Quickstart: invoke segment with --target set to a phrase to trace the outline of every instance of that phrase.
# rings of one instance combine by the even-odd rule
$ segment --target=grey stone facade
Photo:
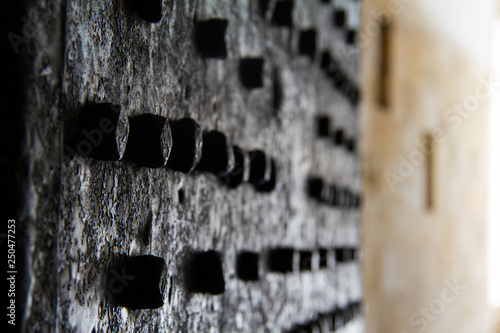
[[[278,332],[290,330],[295,325],[315,322],[303,329],[327,331],[332,312],[361,300],[359,193],[361,189],[359,161],[356,146],[358,136],[357,93],[357,47],[347,43],[349,29],[358,28],[360,1],[338,1],[334,4],[315,0],[292,1],[291,27],[284,13],[275,12],[288,1],[201,1],[162,0],[159,21],[152,2],[50,0],[25,2],[26,16],[37,27],[33,36],[19,46],[24,72],[26,141],[21,156],[27,171],[22,194],[24,199],[18,226],[26,260],[22,278],[25,288],[24,315],[17,318],[27,332]],[[112,161],[99,160],[76,148],[74,138],[81,134],[78,125],[85,106],[100,103],[119,105],[121,121],[143,114],[158,115],[172,121],[187,117],[194,119],[204,133],[213,129],[224,133],[231,143],[248,152],[261,149],[275,162],[276,184],[270,191],[261,191],[247,182],[233,189],[225,186],[215,174],[198,169],[186,174],[163,167],[148,168],[123,158]],[[132,309],[115,304],[116,294],[121,292],[115,276],[129,257],[152,255],[166,260],[159,286],[164,304],[156,309]],[[196,252],[217,251],[221,264],[225,292],[214,294],[194,291],[189,281],[199,274],[188,267]],[[201,24],[212,19],[228,20],[222,29],[224,47],[203,51],[205,40],[218,33]],[[275,272],[270,257],[274,249],[293,248],[290,273]],[[237,256],[246,250],[259,256],[242,260],[238,265],[257,265],[257,280],[245,282],[237,271]],[[364,332],[362,319],[354,306],[354,317],[336,332]],[[310,177],[320,177],[324,183],[317,198],[306,188]],[[316,129],[319,115],[329,116],[329,132],[322,138]],[[332,24],[333,11],[346,8],[345,22],[342,27]],[[344,75],[339,79],[325,57],[324,51],[329,51]],[[357,249],[355,257],[343,262],[339,249]],[[177,142],[170,136],[166,141],[166,154]],[[325,189],[335,184],[337,199]],[[240,59],[262,59],[255,66]],[[140,141],[150,131],[137,132]],[[92,147],[102,144],[96,135],[95,142]]]

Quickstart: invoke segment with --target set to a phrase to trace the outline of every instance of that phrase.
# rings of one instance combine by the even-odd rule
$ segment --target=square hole
[[[299,251],[300,265],[299,264],[300,270],[301,271],[311,271],[312,269],[312,252],[310,251]]]
[[[258,88],[263,86],[262,74],[264,62],[263,58],[244,58],[240,59],[239,66],[239,74],[240,80],[243,86],[250,89],[254,88]]]
[[[293,1],[289,0],[276,1],[274,11],[272,17],[272,24],[276,26],[285,27],[292,27],[293,25],[292,13],[293,9]]]
[[[280,248],[274,249],[269,251],[268,256],[268,267],[271,272],[288,273],[293,271],[293,256],[294,252],[293,249],[287,248]]]
[[[197,252],[193,254],[188,263],[187,268],[187,275],[188,289],[192,292],[215,294],[222,294],[225,289],[225,285],[222,268],[222,263],[218,252],[211,250],[206,252]]]
[[[205,21],[201,21],[197,23],[195,31],[195,39],[196,45],[199,51],[204,58],[218,58],[223,59],[227,57],[227,52],[225,40],[225,34],[228,23],[227,19],[212,19]]]
[[[326,268],[328,264],[328,251],[325,249],[319,249],[318,254],[319,252],[319,268]]]
[[[299,53],[303,55],[306,55],[313,59],[316,51],[316,30],[314,29],[307,29],[309,30],[304,30],[300,32],[299,39]]]
[[[236,270],[238,278],[245,281],[255,281],[259,279],[259,254],[252,252],[240,252],[237,257]]]

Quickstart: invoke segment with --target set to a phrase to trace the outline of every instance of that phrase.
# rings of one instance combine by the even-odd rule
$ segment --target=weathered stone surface
[[[332,26],[331,17],[334,6],[316,1],[294,1],[292,27],[277,27],[271,23],[276,1],[271,1],[264,18],[258,1],[162,1],[162,18],[155,24],[143,19],[124,1],[49,0],[41,2],[27,2],[28,14],[34,21],[50,18],[38,31],[26,49],[26,116],[29,181],[26,187],[25,217],[27,269],[24,273],[28,282],[25,331],[128,332],[180,331],[187,332],[279,332],[361,299],[360,266],[355,262],[335,264],[333,249],[337,247],[357,247],[359,243],[359,212],[323,205],[308,198],[306,186],[309,175],[320,175],[328,183],[334,183],[360,193],[359,158],[342,147],[333,146],[331,138],[317,139],[315,116],[327,115],[350,136],[357,137],[357,116],[354,105],[332,83],[319,64],[320,51],[328,50],[335,56],[352,83],[357,81],[354,57],[345,57],[344,33]],[[273,157],[276,170],[276,185],[270,193],[257,191],[249,184],[243,184],[234,189],[224,186],[215,175],[199,172],[187,174],[165,168],[145,168],[126,161],[101,161],[68,153],[66,146],[77,130],[78,110],[91,103],[110,103],[121,106],[121,112],[128,118],[148,113],[174,120],[189,117],[199,123],[203,131],[217,130],[225,134],[233,144],[246,151],[261,150]],[[114,306],[110,299],[109,270],[122,264],[127,256],[153,255],[165,259],[166,265],[162,288],[165,305],[153,310],[132,310]],[[191,293],[186,283],[185,266],[192,253],[211,250],[220,252],[224,284],[224,294]],[[315,250],[321,248],[330,249],[327,268],[321,269],[314,263],[310,270],[300,272],[300,263],[295,260],[290,274],[272,273],[266,263],[268,250],[281,247]],[[214,18],[228,19],[225,33],[226,59],[203,58],[196,46],[194,36],[195,23]],[[236,277],[236,257],[241,250],[259,253],[261,272],[259,281],[245,282]],[[247,90],[239,81],[239,59],[263,57],[262,86]],[[316,29],[315,56],[301,55],[299,51],[299,30]],[[278,25],[289,25],[289,19],[281,17]],[[354,323],[358,333],[362,325],[359,321]],[[311,260],[320,260],[315,251]]]

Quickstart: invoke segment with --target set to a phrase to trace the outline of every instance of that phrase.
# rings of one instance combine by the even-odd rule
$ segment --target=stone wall
[[[32,36],[25,36],[21,26],[15,33],[27,39],[17,46],[23,60],[25,145],[19,156],[27,171],[23,183],[23,205],[17,226],[25,262],[21,263],[19,278],[24,287],[24,295],[17,302],[26,307],[19,319],[24,331],[99,332],[281,332],[302,324],[304,329],[329,329],[335,319],[338,332],[363,332],[359,303],[362,296],[359,258],[361,183],[358,157],[357,68],[355,39],[360,3],[356,1],[194,1],[25,1],[23,14],[36,28]],[[232,170],[231,177],[243,177],[243,184],[231,189],[224,174]],[[175,121],[189,117],[200,126],[176,127]],[[191,156],[192,170],[179,168]],[[232,155],[238,151],[241,159],[234,167]],[[149,292],[160,293],[160,301],[154,297],[142,297]],[[206,136],[213,129],[226,136]]]

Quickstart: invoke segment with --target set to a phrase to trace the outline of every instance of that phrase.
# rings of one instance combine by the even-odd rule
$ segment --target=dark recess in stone
[[[259,279],[259,254],[252,252],[240,252],[237,257],[236,268],[237,275],[239,279],[246,281],[255,281]]]
[[[82,156],[88,156],[98,160],[111,161],[117,161],[120,157],[116,133],[117,126],[120,113],[120,106],[109,103],[103,103],[99,104],[92,104],[85,106],[79,115],[79,123],[78,133],[72,141],[71,146],[72,150]]]
[[[269,7],[270,0],[259,0],[259,4],[260,14],[264,17],[265,17]]]
[[[355,89],[350,83],[346,81],[341,87],[341,91],[350,102],[353,103],[353,98]]]
[[[356,194],[355,197],[355,207],[358,208],[361,206],[362,202],[361,202],[362,200],[360,195],[358,194]]]
[[[333,142],[334,140],[335,145],[339,146],[344,144],[344,131],[341,129],[336,129],[333,136]]]
[[[314,332],[310,326],[309,324],[304,324],[302,325],[296,325],[287,333],[314,333]]]
[[[360,204],[359,200],[359,195],[356,193],[352,193],[352,207],[355,208],[359,208],[359,204]]]
[[[331,55],[329,51],[323,51],[321,59],[321,67],[326,75],[332,79],[335,87],[338,88],[345,79],[345,78],[337,62]]]
[[[351,198],[352,196],[350,191],[346,188],[345,188],[342,195],[343,197],[343,204],[342,206],[346,208],[350,207],[351,202]]]
[[[357,200],[358,195],[354,193],[351,193],[351,203],[350,203],[352,208],[357,208],[358,206],[357,207],[357,202],[358,198]]]
[[[188,173],[192,171],[196,166],[201,156],[202,135],[200,126],[197,122],[190,118],[182,118],[181,120],[169,120],[172,137],[172,147],[169,159],[167,163],[167,168],[177,171]]]
[[[185,200],[185,192],[183,188],[179,188],[178,191],[178,202],[181,204],[183,204]]]
[[[333,332],[339,330],[348,323],[355,317],[361,314],[361,306],[359,301],[355,301],[342,308],[337,308],[328,313],[322,313],[317,315],[316,318],[305,323],[297,324],[293,325],[291,329],[285,332],[292,333],[290,332],[299,333],[313,333],[322,332],[324,328],[328,332]]]
[[[351,91],[348,97],[350,101],[353,105],[355,105],[359,103],[360,96],[359,91],[357,88],[353,87],[352,86]]]
[[[321,178],[317,177],[309,177],[307,181],[306,189],[308,194],[311,198],[315,199],[319,202],[338,207],[345,208],[358,208],[360,205],[360,196],[350,191],[349,189],[340,187],[334,184],[328,184],[324,182]]]
[[[346,43],[352,45],[356,43],[357,33],[357,31],[352,29],[350,30],[348,30],[346,34]]]
[[[344,200],[343,205],[344,208],[349,208],[351,203],[351,194],[349,190],[345,189],[344,188],[343,195]]]
[[[343,95],[348,96],[350,92],[350,88],[351,89],[348,81],[346,80],[348,79],[344,79],[344,80],[341,84],[339,88],[339,90]]]
[[[344,248],[338,248],[336,249],[335,250],[335,257],[336,263],[341,263],[345,262]]]
[[[227,52],[225,40],[225,34],[228,23],[227,19],[211,19],[206,21],[200,21],[196,23],[195,34],[195,42],[199,51],[204,58],[218,58],[223,59],[227,57]]]
[[[321,53],[320,64],[320,68],[326,71],[329,69],[331,61],[331,56],[329,51],[324,51]]]
[[[257,184],[263,180],[265,176],[266,168],[266,154],[262,151],[258,150],[254,150],[249,153],[250,157],[250,171],[249,182],[253,184]]]
[[[310,177],[307,182],[307,191],[309,196],[316,199],[320,200],[322,195],[323,187],[324,184],[321,178],[317,177]]]
[[[345,197],[345,192],[343,188],[337,187],[335,202],[335,206],[342,207],[345,205],[346,198]]]
[[[161,116],[150,114],[135,116],[129,118],[129,135],[124,155],[124,159],[140,166],[146,167],[157,168],[165,166],[169,156],[165,149],[170,149],[170,147],[164,147],[162,143],[166,122],[166,118]]]
[[[317,321],[310,323],[309,328],[310,326],[310,333],[314,333],[321,332],[322,328],[322,325]]]
[[[357,254],[356,249],[350,248],[336,248],[335,251],[336,262],[341,263],[349,262],[355,260]]]
[[[249,158],[248,153],[243,150],[237,146],[233,146],[233,152],[235,160],[235,164],[233,170],[229,173],[225,175],[220,175],[219,178],[221,182],[230,188],[235,188],[244,182],[248,181],[249,165]]]
[[[325,184],[324,183],[321,195],[321,199],[320,201],[327,204],[332,205],[334,204],[335,198],[336,193],[334,187],[333,189],[331,185]]]
[[[342,74],[340,67],[337,61],[328,53],[329,57],[328,67],[324,67],[325,73],[328,76],[333,79],[335,84],[335,75]]]
[[[350,305],[354,316],[357,316],[361,314],[361,303],[358,301],[351,303],[351,305]]]
[[[225,285],[222,268],[222,264],[219,253],[212,250],[205,252],[197,252],[192,254],[187,266],[187,277],[188,289],[192,292],[213,294],[214,295],[223,293],[225,290]]]
[[[299,264],[300,271],[311,271],[312,267],[312,252],[310,251],[299,251],[300,265]]]
[[[320,115],[316,117],[316,132],[318,137],[328,137],[330,134],[330,119],[328,116],[324,115]]]
[[[333,184],[329,186],[329,187],[331,198],[330,204],[335,205],[339,204],[338,203],[339,197],[339,191],[336,185]]]
[[[358,255],[357,249],[353,248],[350,248],[349,251],[349,256],[351,261],[353,261],[357,260],[357,253]]]
[[[173,278],[171,275],[170,280],[170,282],[168,294],[168,303],[171,304],[172,304],[172,298],[174,286],[173,283]]]
[[[272,105],[274,112],[275,117],[278,113],[282,103],[283,95],[282,84],[280,74],[280,72],[276,67],[273,71],[272,101]]]
[[[350,195],[350,191],[346,188],[343,188],[340,192],[340,196],[339,194],[340,199],[339,206],[344,208],[348,208],[349,206]]]
[[[328,251],[325,249],[320,249],[318,250],[319,258],[319,268],[326,268],[328,264]]]
[[[333,24],[334,26],[339,28],[344,26],[346,21],[346,15],[345,10],[342,10],[338,9],[340,10],[335,10],[333,13]]]
[[[313,59],[316,51],[316,30],[314,29],[309,29],[301,31],[300,30],[299,41],[299,53],[302,55],[306,55]]]
[[[321,325],[316,321],[312,321],[314,322],[311,322],[306,325],[307,333],[314,333],[321,332]]]
[[[268,269],[272,272],[286,273],[293,272],[293,255],[294,251],[290,248],[279,248],[277,249],[273,249],[269,251],[268,256],[267,265],[268,263]]]
[[[332,313],[325,315],[324,318],[325,319],[327,332],[331,332],[335,330],[335,319],[334,317]]]
[[[271,158],[270,159],[270,163],[266,163],[266,167],[271,169],[268,173],[266,170],[266,175],[270,174],[268,179],[267,175],[265,178],[266,180],[262,182],[255,185],[255,189],[259,192],[270,192],[275,189],[276,183],[276,167],[275,160]]]
[[[148,245],[150,241],[151,237],[152,223],[152,215],[151,211],[149,211],[146,218],[141,234],[141,240],[143,244],[144,245]]]
[[[337,68],[336,70],[332,70],[330,73],[334,87],[339,88],[339,90],[346,81],[346,78],[344,74]]]
[[[276,2],[271,21],[273,25],[281,27],[292,27],[293,25],[292,13],[293,9],[293,0],[282,0]]]
[[[143,255],[145,256],[132,257],[118,270],[111,270],[109,277],[109,282],[108,286],[116,288],[118,291],[114,293],[116,304],[131,309],[149,309],[158,308],[163,305],[163,297],[160,288],[160,280],[165,264],[164,259],[150,255]]]
[[[258,150],[254,150],[249,153],[250,159],[250,171],[249,182],[255,186],[257,190],[265,191],[265,188],[274,187],[273,172],[275,178],[275,166],[273,169],[273,161],[267,154],[262,151]]]
[[[264,61],[263,58],[241,58],[239,64],[239,74],[240,80],[243,86],[250,89],[254,88],[258,88],[263,86],[262,74]]]
[[[350,306],[347,306],[341,310],[343,313],[345,323],[346,322],[348,322],[352,320],[354,316],[352,310]]]
[[[346,323],[343,312],[339,309],[336,309],[332,315],[333,319],[333,323],[334,327],[333,330],[339,329],[340,328],[346,324]]]
[[[230,140],[223,133],[213,130],[203,134],[203,142],[202,155],[198,167],[201,170],[212,173],[220,177],[225,175],[232,171],[235,164],[235,160],[232,146]]]
[[[127,0],[127,2],[131,8],[138,16],[147,21],[151,23],[155,23],[160,21],[162,16],[162,0]]]
[[[299,325],[295,325],[289,333],[314,333],[321,332],[321,325],[316,321],[312,321],[307,323]]]

